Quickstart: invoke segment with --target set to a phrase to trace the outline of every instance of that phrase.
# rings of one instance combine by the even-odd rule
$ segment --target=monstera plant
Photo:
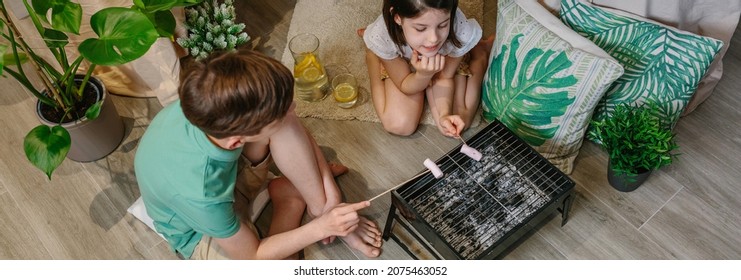
[[[0,73],[12,76],[38,99],[39,107],[50,111],[56,118],[45,118],[54,125],[40,125],[32,129],[25,138],[24,147],[26,155],[30,161],[50,178],[52,173],[62,162],[70,150],[73,138],[67,130],[65,124],[76,123],[87,120],[95,120],[101,112],[102,99],[85,95],[90,85],[91,77],[97,65],[115,66],[129,62],[143,56],[160,36],[171,37],[174,32],[175,20],[170,10],[177,6],[187,6],[199,3],[203,0],[133,0],[132,7],[109,7],[96,12],[90,19],[90,25],[97,37],[87,38],[77,46],[69,45],[71,34],[79,34],[82,21],[83,7],[78,3],[67,0],[21,0],[38,35],[45,42],[45,48],[30,48],[28,34],[21,35],[15,18],[11,15],[5,0],[0,0],[0,28],[6,43],[0,43],[0,51],[4,54],[0,58]],[[68,55],[70,47],[77,47],[79,55]],[[54,59],[47,60],[41,52],[50,52]],[[42,84],[38,89],[32,81],[38,81]],[[21,67],[25,63],[31,64],[29,68]]]

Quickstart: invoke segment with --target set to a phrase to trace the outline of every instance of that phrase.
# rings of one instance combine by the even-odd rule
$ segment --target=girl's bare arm
[[[417,94],[424,91],[430,84],[434,75],[442,69],[445,64],[445,58],[439,55],[438,56],[429,58],[423,58],[417,62],[413,57],[413,64],[418,64],[417,71],[413,73],[410,68],[410,63],[400,57],[389,60],[381,59],[381,62],[388,73],[391,80],[402,93],[409,95]],[[418,65],[424,64],[427,67],[424,69]],[[416,58],[416,53],[412,56]]]

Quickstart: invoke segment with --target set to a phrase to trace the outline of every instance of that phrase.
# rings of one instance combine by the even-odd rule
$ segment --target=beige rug
[[[344,65],[348,71],[357,77],[360,88],[361,96],[358,104],[349,109],[339,108],[331,96],[317,102],[309,102],[297,100],[296,114],[300,117],[308,117],[337,120],[356,120],[372,122],[379,122],[370,97],[368,76],[364,56],[365,47],[362,39],[356,35],[356,30],[369,24],[380,14],[382,1],[357,0],[297,0],[288,33],[288,42],[294,35],[304,33],[313,33],[321,40],[318,52],[320,59],[324,65]],[[476,18],[479,23],[483,23],[483,0],[462,0],[460,6],[468,18]],[[294,62],[287,43],[283,53],[282,61],[289,69],[293,69]],[[426,124],[434,124],[427,108],[423,115],[421,123]],[[472,122],[472,126],[477,126],[480,122],[481,117],[479,113]]]

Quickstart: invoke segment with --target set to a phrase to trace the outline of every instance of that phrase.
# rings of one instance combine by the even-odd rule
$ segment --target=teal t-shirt
[[[238,158],[242,150],[225,150],[210,142],[205,133],[190,123],[185,117],[180,106],[179,100],[166,107],[156,115],[139,142],[135,158],[135,171],[141,194],[149,216],[153,219],[156,230],[166,238],[172,249],[189,259],[203,234],[218,238],[225,238],[234,235],[239,229],[239,220],[233,210],[233,193],[236,179]]]

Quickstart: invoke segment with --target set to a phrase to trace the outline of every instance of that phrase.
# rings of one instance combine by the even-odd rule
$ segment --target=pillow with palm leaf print
[[[684,31],[658,23],[621,11],[599,7],[576,0],[563,0],[561,4],[560,15],[563,22],[578,33],[594,42],[617,60],[625,68],[625,74],[609,88],[603,100],[598,104],[593,119],[601,120],[610,115],[616,106],[623,103],[640,105],[650,101],[659,105],[659,117],[674,125],[691,98],[710,64],[722,46],[722,41]]]
[[[490,121],[496,118],[536,149],[543,156],[565,173],[571,173],[574,160],[578,153],[594,109],[611,83],[623,74],[623,69],[617,62],[593,43],[572,31],[534,0],[499,0],[495,42],[492,48],[489,66],[483,82],[482,103],[485,119]]]

